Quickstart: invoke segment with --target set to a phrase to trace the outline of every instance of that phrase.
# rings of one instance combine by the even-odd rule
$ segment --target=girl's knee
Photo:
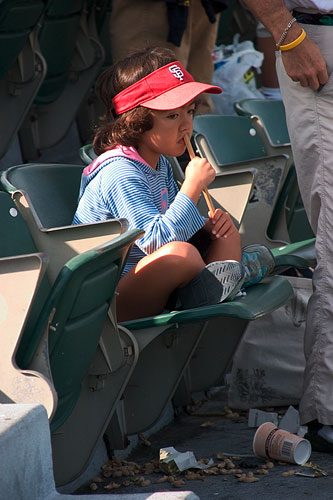
[[[167,255],[172,255],[179,258],[180,260],[191,261],[202,261],[202,258],[197,248],[191,244],[187,242],[182,242],[176,241],[178,242],[172,242],[167,244],[162,247]]]
[[[175,242],[170,244],[166,251],[165,255],[168,257],[168,264],[172,266],[173,269],[177,269],[178,278],[183,282],[187,282],[199,273],[205,267],[205,263],[196,247],[186,242]]]

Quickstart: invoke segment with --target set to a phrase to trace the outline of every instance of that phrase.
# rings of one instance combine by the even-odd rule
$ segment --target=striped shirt
[[[194,235],[204,224],[205,219],[201,216],[195,204],[186,194],[179,192],[173,177],[171,165],[164,156],[160,156],[156,170],[150,167],[138,154],[126,156],[122,154],[117,156],[113,150],[102,155],[93,164],[85,169],[82,178],[78,205],[72,224],[89,223],[114,218],[126,218],[129,223],[129,228],[139,228],[145,231],[144,236],[136,241],[126,263],[123,274],[127,272],[144,256],[153,252],[168,242],[177,241],[186,241]]]

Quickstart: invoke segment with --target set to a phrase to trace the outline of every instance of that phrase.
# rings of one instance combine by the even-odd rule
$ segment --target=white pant
[[[330,79],[320,92],[315,92],[308,88],[304,88],[298,83],[291,80],[286,74],[280,53],[277,57],[277,69],[282,96],[286,110],[288,126],[299,184],[305,208],[313,230],[316,235],[316,246],[317,266],[313,275],[314,292],[309,301],[305,337],[305,350],[306,364],[303,394],[300,404],[300,416],[303,424],[316,419],[322,424],[333,425],[333,419],[333,26],[302,25],[309,37],[320,47],[327,64]]]

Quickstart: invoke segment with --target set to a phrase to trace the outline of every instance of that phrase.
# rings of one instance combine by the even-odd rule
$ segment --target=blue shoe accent
[[[258,244],[253,244],[247,246],[242,249],[242,258],[241,262],[244,268],[245,274],[245,278],[243,288],[253,285],[261,281],[262,279],[273,271],[275,264],[274,256],[270,250],[266,246]]]

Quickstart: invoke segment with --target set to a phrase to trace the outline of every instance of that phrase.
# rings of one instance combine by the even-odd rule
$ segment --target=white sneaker
[[[219,281],[223,286],[223,292],[221,298],[218,302],[222,302],[228,298],[231,298],[236,295],[242,286],[245,278],[244,268],[241,263],[233,260],[228,260],[224,261],[216,261],[211,263],[206,266],[206,269],[212,273]]]

